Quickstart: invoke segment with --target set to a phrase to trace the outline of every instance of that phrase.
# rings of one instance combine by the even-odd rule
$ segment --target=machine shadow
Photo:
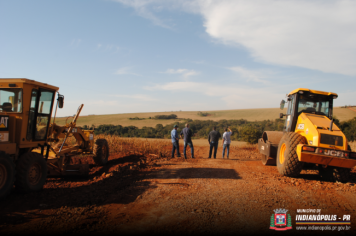
[[[141,195],[150,189],[155,189],[158,185],[151,179],[191,179],[195,178],[218,179],[242,179],[234,169],[208,168],[156,168],[160,166],[154,163],[150,163],[149,165],[143,164],[139,170],[132,170],[128,169],[122,172],[116,172],[111,176],[96,182],[92,182],[87,185],[76,187],[67,187],[63,188],[57,187],[49,188],[45,188],[41,191],[27,194],[20,194],[13,191],[11,195],[0,203],[0,231],[3,224],[19,225],[28,222],[34,218],[47,218],[52,216],[56,216],[58,210],[62,207],[74,208],[92,206],[98,207],[109,204],[128,204],[135,201]],[[138,159],[131,160],[127,157],[120,160],[112,160],[109,166],[114,163],[136,162]],[[40,212],[46,210],[53,210],[45,214]],[[148,167],[155,167],[154,171]],[[75,179],[67,180],[62,180],[69,182]],[[170,184],[169,182],[164,184]]]
[[[70,182],[88,182],[86,181],[91,180],[95,177],[99,177],[104,173],[108,173],[110,169],[114,166],[125,164],[125,165],[136,164],[143,159],[144,156],[129,155],[120,158],[109,160],[111,159],[109,159],[107,164],[103,166],[98,166],[94,164],[89,164],[90,169],[94,168],[98,168],[100,169],[94,172],[95,173],[91,173],[88,175],[78,175],[58,176],[49,176],[47,180],[47,182],[59,182],[63,180]],[[53,180],[53,178],[61,178],[61,180]],[[82,164],[84,163],[79,163]]]
[[[155,178],[160,179],[192,179],[196,178],[221,179],[242,179],[234,169],[211,168],[179,168],[177,169],[162,169],[155,177]]]

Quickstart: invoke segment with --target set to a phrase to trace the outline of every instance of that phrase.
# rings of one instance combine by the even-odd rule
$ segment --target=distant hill
[[[77,125],[80,126],[86,125],[90,126],[93,124],[96,126],[103,124],[109,124],[127,126],[135,126],[139,128],[145,127],[155,127],[157,123],[164,125],[173,123],[176,121],[184,121],[181,119],[206,120],[212,120],[216,121],[224,119],[228,120],[233,119],[244,119],[251,121],[273,120],[280,117],[279,115],[282,111],[278,108],[262,108],[258,109],[244,109],[228,110],[206,111],[182,111],[157,112],[145,113],[129,113],[121,114],[99,115],[80,116],[77,121]],[[334,110],[334,115],[341,121],[345,121],[351,119],[356,116],[356,112],[347,108],[336,107]],[[152,118],[158,115],[169,115],[174,113],[179,118],[175,119],[149,119],[150,116]],[[56,122],[59,126],[65,124],[66,118],[56,118]],[[145,119],[128,119],[137,117]],[[69,123],[73,118],[68,118]],[[282,112],[285,113],[286,109]]]

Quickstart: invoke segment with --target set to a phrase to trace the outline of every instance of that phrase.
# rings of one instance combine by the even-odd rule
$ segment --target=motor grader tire
[[[109,147],[106,139],[97,139],[95,143],[93,152],[94,154],[94,158],[93,156],[94,162],[98,165],[102,166],[106,164],[107,164],[109,155]]]
[[[284,176],[293,177],[298,176],[303,167],[304,163],[298,160],[297,152],[297,144],[307,144],[305,137],[297,133],[291,132],[287,132],[289,133],[285,133],[280,141],[278,148],[277,157],[277,168],[280,174]]]
[[[0,151],[0,199],[2,199],[9,195],[11,191],[14,184],[15,178],[15,165],[9,155],[2,151]]]
[[[16,177],[15,186],[18,191],[24,193],[34,192],[42,190],[46,180],[47,176],[47,164],[45,160],[41,154],[33,152],[29,152],[22,155],[17,162],[16,169],[17,172]]]
[[[262,155],[261,160],[263,165],[268,166],[275,166],[276,164],[276,160],[275,158],[271,158],[266,155],[260,154]]]

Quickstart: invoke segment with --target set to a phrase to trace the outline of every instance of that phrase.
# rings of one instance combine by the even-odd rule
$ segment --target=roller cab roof
[[[301,91],[304,91],[309,92],[315,94],[325,95],[330,96],[338,96],[338,94],[331,92],[327,92],[315,90],[313,90],[305,88],[299,88],[297,89],[296,89],[289,93],[288,96],[291,95],[292,95]]]

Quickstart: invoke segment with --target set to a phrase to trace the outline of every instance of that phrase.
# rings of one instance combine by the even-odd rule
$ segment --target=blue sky
[[[51,84],[60,87],[59,92],[65,95],[65,107],[58,112],[59,116],[73,115],[81,103],[85,104],[82,115],[186,110],[212,110],[278,107],[285,94],[298,87],[337,92],[339,96],[334,105],[356,104],[356,17],[356,1],[257,0],[253,1],[223,0],[67,0],[48,1],[0,0],[0,78],[27,78]]]

